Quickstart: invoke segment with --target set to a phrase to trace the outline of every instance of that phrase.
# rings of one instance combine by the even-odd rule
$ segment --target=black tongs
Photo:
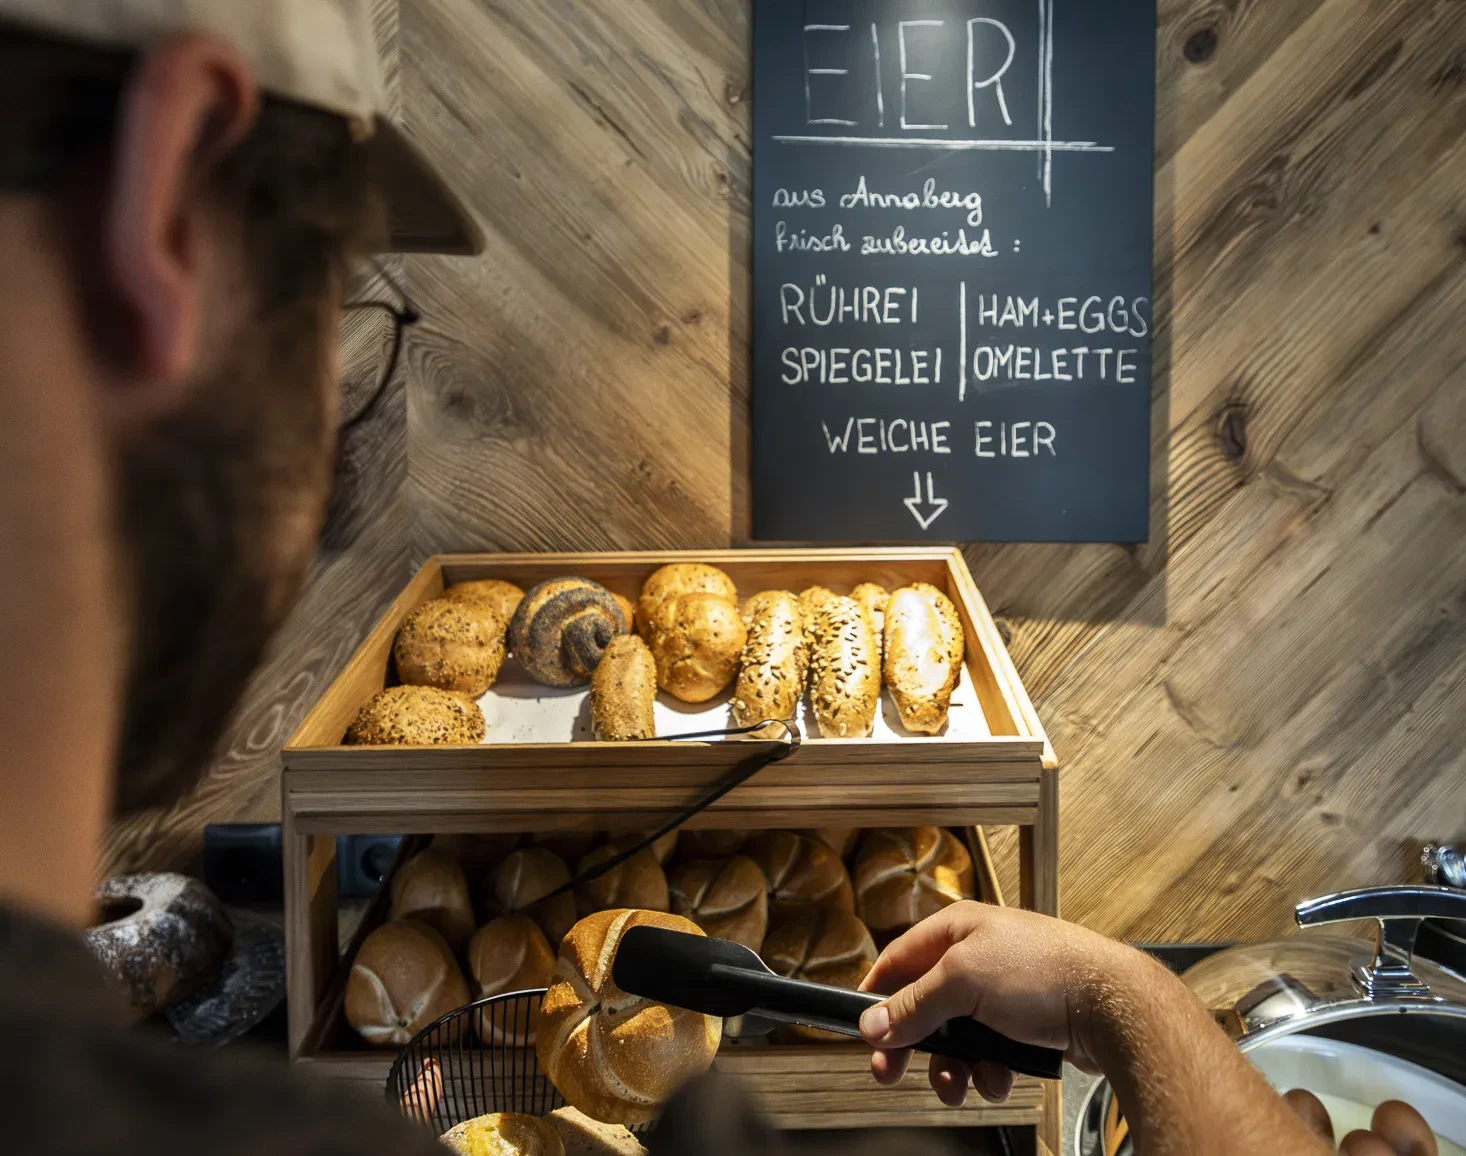
[[[799,1024],[859,1039],[859,1017],[883,996],[777,976],[754,951],[734,942],[653,927],[639,926],[628,929],[619,940],[611,978],[624,992],[725,1019]],[[969,1018],[956,1018],[913,1047],[917,1050],[974,1063],[986,1060],[1002,1064],[1015,1072],[1045,1079],[1060,1079],[1062,1053],[1056,1050],[1019,1043]]]

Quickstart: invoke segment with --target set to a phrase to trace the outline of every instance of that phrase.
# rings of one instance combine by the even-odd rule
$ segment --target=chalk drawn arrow
[[[935,496],[931,472],[926,473],[926,506],[930,509],[930,513],[923,513],[923,496],[920,472],[915,472],[913,476],[915,488],[914,496],[904,499],[904,503],[923,530],[927,530],[940,515],[945,511],[949,504],[948,500]]]

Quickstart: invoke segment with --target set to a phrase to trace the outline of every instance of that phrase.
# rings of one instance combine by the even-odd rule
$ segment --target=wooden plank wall
[[[1146,547],[971,546],[967,553],[1061,755],[1064,913],[1110,933],[1140,938],[1261,937],[1285,930],[1294,900],[1338,886],[1403,879],[1420,840],[1466,834],[1466,378],[1466,2],[1448,0],[1159,0],[1153,534]],[[380,482],[375,531],[415,559],[437,549],[702,547],[746,541],[750,0],[401,0],[401,110],[409,129],[468,197],[490,236],[482,261],[411,260],[406,277],[428,320],[409,349],[405,439],[386,422],[372,461],[401,489]],[[151,820],[148,837],[182,848],[202,815],[270,814],[275,800],[270,754],[402,573],[396,547],[373,549],[371,531],[327,563],[211,780],[185,813]],[[138,859],[136,829],[120,833],[113,861]]]

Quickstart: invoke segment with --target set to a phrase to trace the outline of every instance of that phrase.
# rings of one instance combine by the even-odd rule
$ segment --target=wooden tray
[[[761,770],[688,823],[689,827],[745,829],[827,826],[1019,826],[1021,904],[1057,915],[1057,773],[1052,749],[962,556],[956,549],[917,547],[543,555],[443,555],[426,562],[286,744],[282,755],[291,1056],[345,1079],[386,1079],[380,1055],[339,1053],[330,988],[342,964],[336,930],[335,835],[375,833],[403,834],[650,829],[695,802],[760,744],[746,741],[614,744],[583,741],[424,747],[347,747],[339,741],[359,708],[393,679],[391,648],[404,616],[457,581],[503,578],[525,587],[564,574],[588,577],[634,600],[648,574],[670,561],[705,561],[730,574],[743,597],[764,589],[800,590],[816,583],[844,593],[865,580],[895,587],[922,580],[946,591],[957,607],[966,637],[966,677],[978,699],[987,733],[967,740],[905,738],[888,741],[806,738],[796,755]],[[785,1127],[834,1127],[870,1124],[873,1109],[859,1049],[813,1045],[808,1048],[738,1049],[718,1062],[741,1073],[766,1071],[770,1110]],[[972,1109],[953,1119],[920,1083],[910,1106],[881,1113],[885,1123],[1006,1123],[1034,1097],[1043,1099],[1041,1134],[1057,1152],[1058,1087],[1033,1085],[1002,1109]]]

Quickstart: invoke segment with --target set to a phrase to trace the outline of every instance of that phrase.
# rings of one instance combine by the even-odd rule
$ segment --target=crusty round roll
[[[504,624],[492,612],[475,603],[456,603],[439,598],[425,603],[409,614],[398,631],[393,650],[398,675],[403,684],[429,686],[478,698],[495,683],[505,658]]]
[[[657,608],[667,599],[689,593],[704,593],[713,594],[736,605],[737,599],[736,585],[726,573],[715,567],[700,563],[674,563],[659,568],[644,582],[636,608],[638,625],[644,634],[648,632]]]
[[[958,684],[965,648],[960,619],[953,603],[942,591],[924,582],[898,589],[890,597],[885,618],[884,677],[904,726],[915,733],[936,734],[946,725],[953,692]]]
[[[759,950],[768,927],[768,885],[762,871],[752,859],[738,856],[723,860],[703,860],[686,863],[674,869],[668,880],[672,911],[697,923],[710,937],[737,942],[755,951]]]
[[[860,831],[855,828],[816,828],[800,830],[798,833],[823,844],[836,853],[842,860],[846,859],[855,846]]]
[[[660,862],[650,848],[643,848],[629,859],[606,872],[581,884],[576,891],[581,915],[612,908],[635,908],[665,912],[669,906],[668,882]],[[576,874],[580,875],[618,855],[627,847],[627,843],[615,842],[592,850],[579,861]]]
[[[424,686],[394,686],[381,691],[361,708],[344,737],[345,745],[418,745],[473,744],[481,742],[486,734],[485,720],[478,704],[466,695]]]
[[[465,873],[457,861],[447,852],[429,848],[414,856],[401,866],[392,878],[390,890],[391,902],[389,918],[393,920],[412,918],[427,924],[439,932],[451,948],[460,949],[473,933],[475,924],[473,906]]]
[[[855,864],[854,879],[858,913],[870,929],[877,934],[905,930],[951,904],[973,896],[974,876],[970,855],[961,841],[945,828],[921,827],[868,831]]]
[[[747,634],[740,660],[740,667],[731,705],[735,726],[748,726],[763,720],[785,720],[795,718],[806,685],[809,652],[804,633],[803,613],[798,599],[788,591],[767,591],[755,595],[744,604],[742,615]]]
[[[555,965],[555,954],[538,925],[526,915],[511,914],[494,919],[476,931],[469,943],[467,953],[469,976],[474,987],[472,999],[547,986],[551,982]],[[477,1029],[480,1039],[489,1044],[507,1043],[513,1046],[524,1046],[533,1042],[540,1009],[530,1009],[527,1022],[482,1008],[478,1016]]]
[[[525,595],[524,590],[512,582],[495,579],[485,579],[457,583],[445,589],[441,597],[446,601],[479,605],[492,611],[506,628]]]
[[[591,677],[590,699],[593,734],[598,741],[614,742],[646,740],[656,737],[654,708],[657,690],[657,668],[651,652],[644,640],[637,635],[623,635],[612,640]]]
[[[620,607],[607,589],[587,579],[568,577],[544,582],[531,589],[519,606],[509,626],[508,643],[512,653],[533,679],[548,686],[565,687],[586,684],[613,638],[629,632]]]
[[[417,1033],[441,1016],[469,1003],[468,987],[450,947],[433,928],[414,920],[387,922],[370,933],[363,942],[349,974],[344,1002],[346,1019],[367,1043],[377,1046],[405,1047]]]
[[[441,1136],[440,1141],[448,1150],[466,1156],[568,1156],[559,1134],[546,1119],[518,1113],[493,1113],[462,1122]]]
[[[691,703],[706,702],[721,693],[735,678],[747,633],[735,604],[717,594],[699,592],[676,595],[663,601],[653,614],[646,639],[656,663],[659,687],[678,699]]]
[[[438,834],[433,837],[430,847],[453,857],[460,865],[471,886],[481,883],[521,841],[522,837],[519,833],[506,834]]]
[[[750,837],[750,832],[738,830],[718,830],[697,829],[681,831],[678,850],[680,859],[722,859],[734,855],[743,847]]]
[[[791,831],[773,831],[760,834],[744,847],[744,853],[758,864],[768,883],[771,921],[778,921],[791,912],[807,907],[834,906],[854,911],[854,902],[850,877],[839,857],[825,845]]]
[[[859,738],[871,735],[881,690],[880,648],[869,616],[855,599],[835,595],[820,602],[808,633],[811,640],[809,682],[811,706],[823,738]]]
[[[532,834],[528,840],[531,845],[547,849],[563,860],[567,865],[577,861],[592,848],[605,841],[604,833],[596,831],[562,831]]]
[[[544,997],[536,1049],[541,1068],[570,1104],[598,1121],[631,1125],[652,1121],[660,1105],[684,1082],[708,1069],[721,1041],[722,1021],[718,1018],[660,1004],[620,991],[612,977],[612,965],[619,940],[628,927],[646,925],[702,935],[691,920],[665,913],[614,909],[594,914],[577,923],[561,943],[554,981]]]
[[[665,864],[678,845],[680,832],[677,828],[657,838],[649,847],[660,863]],[[619,837],[614,841],[624,846],[634,841],[640,841],[652,834],[652,830],[638,830]]]
[[[556,946],[576,920],[575,896],[568,891],[547,899],[550,893],[570,882],[571,876],[565,862],[553,853],[541,847],[529,847],[512,852],[499,866],[491,882],[490,908],[494,915],[524,913],[540,926],[552,947]]]
[[[778,975],[855,990],[870,970],[877,957],[877,949],[870,932],[854,913],[838,908],[815,908],[794,913],[770,927],[760,953],[765,963]],[[842,1038],[832,1033],[797,1025],[786,1030],[798,1039],[837,1040]]]

